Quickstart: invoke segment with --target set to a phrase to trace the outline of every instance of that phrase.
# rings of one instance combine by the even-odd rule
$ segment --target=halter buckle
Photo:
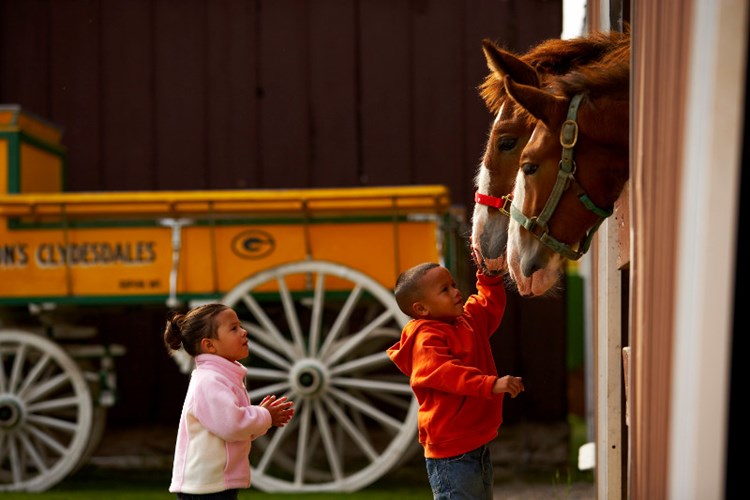
[[[541,238],[541,236],[546,234],[549,232],[547,222],[539,219],[539,216],[533,216],[527,218],[527,222],[524,226],[530,233],[534,234],[537,238]]]
[[[513,193],[510,193],[501,197],[502,205],[498,209],[500,212],[509,217],[510,217],[510,206],[512,205],[513,197]]]
[[[572,148],[576,145],[578,137],[578,127],[577,122],[573,119],[567,119],[562,125],[560,133],[560,143],[563,148]]]

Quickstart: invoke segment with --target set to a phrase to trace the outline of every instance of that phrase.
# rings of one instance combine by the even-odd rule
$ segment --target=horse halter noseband
[[[474,201],[479,204],[495,208],[501,213],[509,217],[510,215],[509,208],[512,203],[512,193],[499,197],[483,194],[475,191]]]
[[[542,211],[538,216],[528,217],[513,205],[510,206],[510,216],[547,246],[557,253],[571,260],[579,260],[588,250],[594,235],[603,221],[612,214],[612,210],[607,210],[597,207],[580,186],[574,176],[576,169],[576,165],[573,159],[573,151],[578,138],[578,126],[576,120],[579,105],[583,96],[582,94],[575,94],[570,103],[566,120],[563,124],[560,133],[560,142],[562,146],[562,152],[557,179],[548,199]],[[598,220],[581,241],[578,250],[574,250],[571,246],[561,242],[548,233],[548,223],[558,205],[563,193],[569,188],[574,183],[580,193],[578,198],[584,207],[598,216]]]

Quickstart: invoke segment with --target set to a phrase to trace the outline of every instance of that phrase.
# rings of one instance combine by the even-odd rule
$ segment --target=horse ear
[[[506,76],[504,80],[505,88],[509,96],[535,118],[543,122],[549,127],[560,124],[564,118],[566,111],[566,99],[554,95],[544,91],[536,87],[515,82],[512,78]]]
[[[510,76],[517,82],[537,87],[540,87],[540,79],[536,70],[512,53],[500,48],[487,38],[482,41],[483,46],[483,50],[487,63],[488,67],[498,80],[502,81],[505,76]]]

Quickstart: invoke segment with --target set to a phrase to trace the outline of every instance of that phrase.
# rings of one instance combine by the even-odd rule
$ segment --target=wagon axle
[[[327,369],[319,360],[307,358],[299,361],[294,365],[290,373],[290,383],[293,390],[297,393],[303,396],[311,396],[318,395],[324,392],[329,385],[330,377]]]
[[[9,430],[17,427],[24,417],[23,405],[21,403],[15,396],[5,394],[0,397],[0,429]]]

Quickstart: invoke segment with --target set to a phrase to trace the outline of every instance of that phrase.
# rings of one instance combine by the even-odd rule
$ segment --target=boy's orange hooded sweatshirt
[[[424,446],[426,458],[444,458],[456,456],[473,450],[495,439],[502,421],[503,394],[492,394],[492,388],[498,376],[491,349],[489,338],[499,327],[506,305],[506,297],[502,276],[490,277],[477,272],[477,294],[470,296],[464,306],[464,313],[452,323],[433,320],[410,320],[404,328],[400,340],[387,350],[389,357],[410,380],[410,384],[419,404],[418,421],[419,442]]]

